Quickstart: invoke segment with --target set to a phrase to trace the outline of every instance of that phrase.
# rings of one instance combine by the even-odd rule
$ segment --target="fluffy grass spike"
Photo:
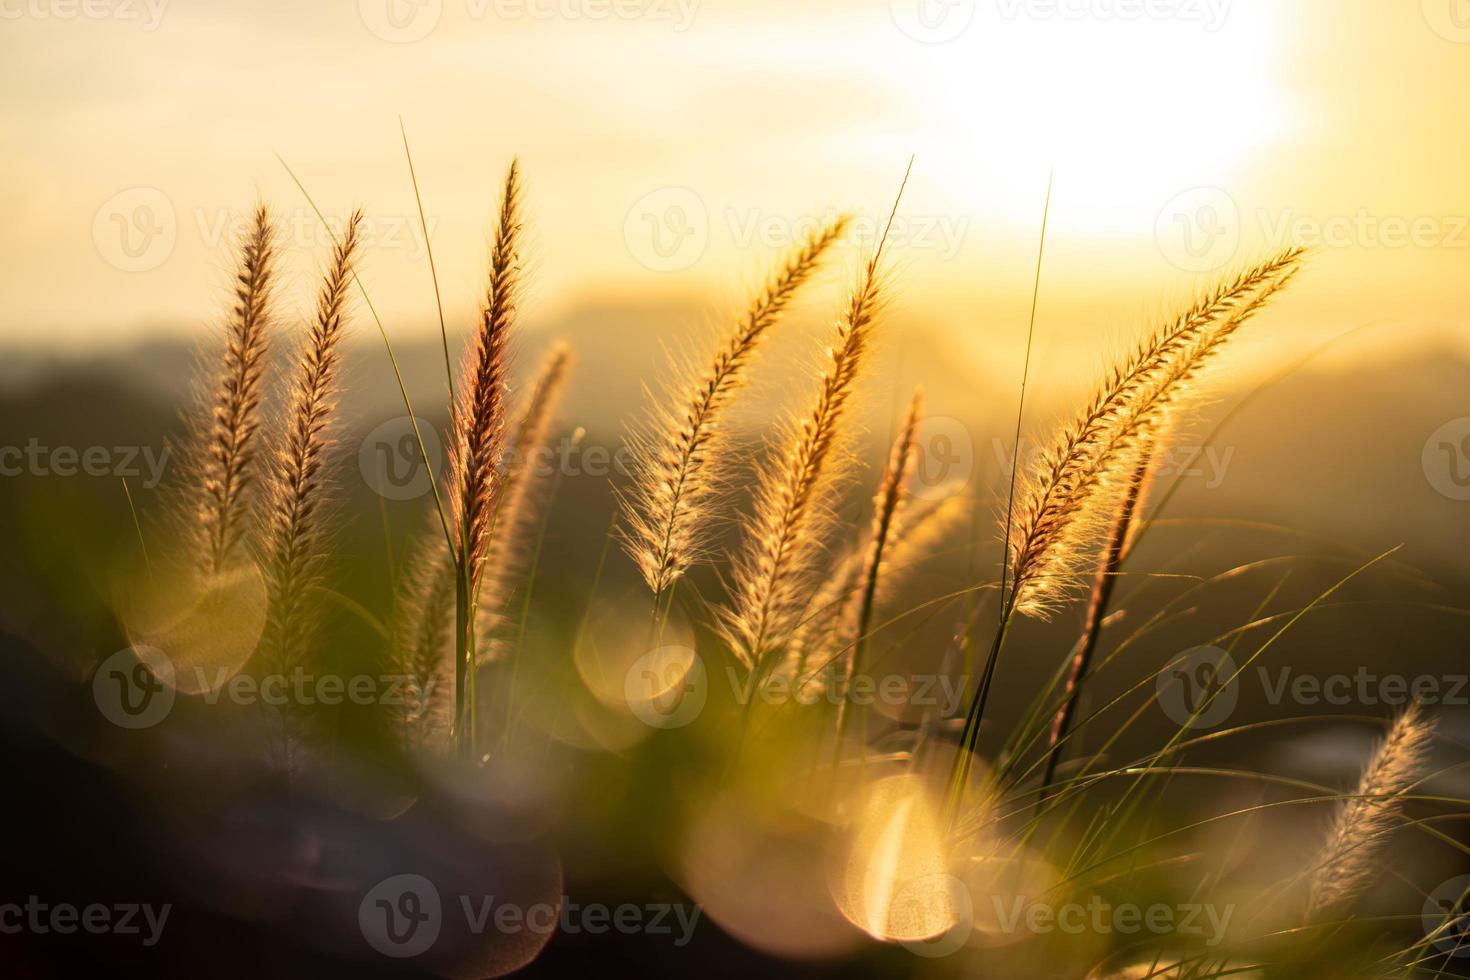
[[[1353,797],[1343,804],[1336,816],[1308,893],[1307,920],[1318,919],[1324,912],[1345,905],[1363,893],[1381,869],[1376,859],[1394,827],[1402,807],[1402,795],[1420,779],[1428,763],[1434,728],[1433,720],[1426,717],[1417,702],[1411,702],[1393,723],[1388,734],[1368,764]]]
[[[1010,531],[1011,579],[1007,610],[1044,618],[1081,583],[1092,557],[1088,544],[1112,515],[1112,498],[1124,488],[1133,466],[1132,454],[1143,436],[1155,430],[1191,392],[1200,370],[1240,328],[1290,281],[1303,252],[1289,249],[1221,286],[1152,336],[1106,380],[1087,408],[1056,437],[1019,493],[1016,519]]]
[[[290,400],[282,442],[274,455],[266,498],[263,561],[268,597],[266,626],[261,651],[265,668],[283,675],[304,662],[316,625],[311,602],[312,589],[320,577],[331,515],[327,496],[330,484],[329,457],[334,445],[333,425],[340,388],[341,341],[347,325],[347,299],[352,283],[362,212],[350,216],[319,291],[315,312],[291,382]]]
[[[196,545],[191,560],[206,574],[217,573],[242,558],[255,511],[255,494],[259,473],[257,446],[261,417],[261,391],[273,314],[276,248],[276,232],[267,207],[258,205],[240,241],[234,281],[234,300],[227,326],[223,358],[212,374],[214,383],[201,394],[201,409],[192,421],[183,523]]]
[[[734,563],[731,605],[722,610],[721,635],[739,661],[751,672],[752,683],[759,683],[768,655],[784,646],[801,619],[807,597],[813,589],[830,519],[831,498],[840,480],[845,458],[839,446],[846,433],[848,408],[855,391],[882,300],[881,267],[887,227],[851,294],[838,326],[827,369],[820,378],[816,402],[807,415],[788,424],[787,431],[767,459],[756,480],[754,514]],[[895,213],[903,192],[902,184],[894,204]]]
[[[621,502],[624,547],[657,599],[681,576],[704,557],[711,532],[719,523],[719,505],[733,453],[727,444],[724,417],[733,398],[743,386],[757,350],[799,289],[817,270],[821,258],[845,232],[851,219],[845,215],[813,233],[767,281],[750,303],[735,330],[724,341],[707,367],[680,389],[673,407],[661,408],[631,440],[634,453],[635,481]]]

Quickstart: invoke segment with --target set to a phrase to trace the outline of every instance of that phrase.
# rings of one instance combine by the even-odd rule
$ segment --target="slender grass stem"
[[[1104,553],[1105,558],[1096,575],[1081,635],[1072,658],[1060,708],[1055,715],[1050,731],[1042,780],[1043,791],[1051,785],[1061,756],[1061,742],[1071,725],[1082,683],[1087,675],[1125,554],[1133,518],[1144,487],[1152,454],[1145,447],[1135,468],[1113,524]]]

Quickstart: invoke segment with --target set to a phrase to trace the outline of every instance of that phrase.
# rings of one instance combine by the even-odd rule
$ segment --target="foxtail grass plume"
[[[282,675],[304,663],[318,624],[312,598],[325,558],[331,516],[329,458],[335,441],[332,429],[340,390],[340,344],[347,325],[347,297],[353,278],[362,212],[350,216],[320,288],[316,308],[292,378],[284,432],[273,456],[266,490],[261,565],[264,574],[267,600],[265,628],[256,656],[265,672]],[[282,731],[278,750],[286,771],[293,771],[302,719],[287,709],[281,715]]]
[[[805,691],[821,691],[834,668],[845,670],[845,654],[853,648],[856,635],[850,625],[856,622],[866,554],[872,549],[849,547],[833,561],[788,643],[786,672]],[[922,561],[931,556],[934,545],[968,516],[969,502],[964,494],[956,494],[919,508],[909,501],[902,510],[901,527],[888,533],[874,597],[874,609],[879,611]]]
[[[457,716],[467,703],[465,692],[479,629],[473,616],[498,514],[507,494],[505,455],[510,331],[519,307],[521,288],[521,191],[518,162],[513,160],[504,181],[496,230],[491,243],[487,286],[477,329],[466,354],[456,400],[451,408],[447,494],[450,519],[448,541],[437,511],[413,545],[396,603],[390,655],[395,669],[410,676],[415,697],[395,718],[396,732],[406,748],[442,750],[457,727]]]
[[[1137,521],[1149,482],[1150,466],[1158,451],[1157,434],[1151,434],[1144,437],[1135,454],[1135,463],[1121,496],[1094,580],[1081,634],[1072,654],[1063,688],[1062,703],[1054,715],[1049,731],[1042,781],[1044,788],[1051,785],[1064,748],[1062,741],[1071,726],[1083,682],[1090,668],[1115,585],[1130,542],[1136,533]]]
[[[399,706],[393,721],[393,729],[404,749],[436,751],[446,748],[454,714],[456,586],[457,580],[455,561],[436,515],[432,515],[412,544],[395,604],[390,656],[393,672],[408,678],[411,697]]]
[[[788,423],[757,477],[754,510],[747,533],[733,563],[731,604],[721,610],[721,635],[739,661],[754,674],[760,674],[767,654],[784,646],[801,619],[807,597],[814,587],[831,518],[831,502],[847,461],[840,447],[848,428],[847,410],[855,392],[883,298],[881,261],[893,213],[849,300],[829,353],[830,363],[820,379],[816,403],[807,415]],[[902,184],[892,210],[895,214],[904,189]]]
[[[746,382],[751,363],[771,328],[778,322],[801,285],[815,273],[824,254],[845,232],[851,219],[845,215],[812,233],[752,299],[736,329],[724,340],[711,363],[677,388],[673,406],[656,408],[650,419],[630,438],[635,480],[620,502],[623,544],[655,596],[661,596],[682,574],[705,557],[710,536],[719,523],[721,499],[734,453],[728,444],[724,418],[733,399]]]
[[[198,395],[199,409],[189,422],[181,514],[177,515],[186,539],[193,541],[188,561],[205,574],[215,575],[246,556],[246,545],[255,516],[255,494],[259,471],[257,443],[261,419],[261,391],[273,315],[276,251],[276,231],[267,207],[259,204],[239,242],[232,310],[226,326],[224,354]]]
[[[1339,808],[1309,889],[1306,914],[1308,922],[1317,919],[1325,912],[1348,903],[1364,892],[1382,868],[1376,860],[1402,809],[1402,797],[1422,776],[1427,766],[1435,726],[1417,702],[1411,702],[1395,721],[1365,769],[1354,795]]]
[[[1303,252],[1291,247],[1225,283],[1148,338],[1106,380],[1087,408],[1055,438],[1020,491],[1014,520],[1009,530],[1010,610],[1044,618],[1080,584],[1093,557],[1087,545],[1112,514],[1112,501],[1126,483],[1140,439],[1156,429],[1192,392],[1200,370],[1238,330],[1291,280]]]
[[[474,594],[480,580],[492,525],[504,486],[502,463],[506,433],[506,404],[510,331],[518,310],[522,285],[521,232],[521,188],[517,161],[512,161],[505,179],[497,228],[491,247],[487,287],[478,328],[468,354],[460,399],[453,411],[449,482],[455,518],[456,559]]]
[[[474,614],[496,515],[504,489],[503,462],[506,434],[509,334],[518,311],[522,289],[521,196],[518,161],[512,160],[504,182],[497,228],[491,244],[487,288],[478,326],[463,369],[466,377],[452,411],[449,459],[449,476],[455,573],[455,732],[468,734],[462,745],[467,752],[473,748],[474,728],[463,715],[474,713],[477,627]]]
[[[285,429],[273,459],[266,495],[263,565],[267,584],[268,614],[262,652],[268,668],[280,673],[301,663],[314,626],[308,607],[311,589],[319,578],[331,516],[327,493],[330,485],[329,458],[335,442],[334,425],[340,388],[341,341],[347,325],[347,298],[352,284],[362,211],[352,213],[337,244],[318,294],[316,308],[292,378]]]
[[[503,483],[479,593],[476,624],[481,639],[477,644],[477,662],[484,663],[494,658],[496,634],[506,618],[506,608],[525,569],[538,517],[538,505],[550,476],[542,458],[568,372],[570,354],[566,346],[558,342],[544,360],[518,411],[519,422],[506,449]]]
[[[838,641],[844,648],[844,690],[849,690],[854,677],[866,668],[863,655],[881,580],[886,580],[890,543],[902,535],[902,513],[908,498],[908,484],[916,462],[918,448],[916,442],[922,406],[922,394],[915,390],[903,423],[891,449],[874,502],[874,512],[861,570],[861,584],[842,620]],[[848,698],[844,697],[838,703],[837,731],[841,734],[846,722]]]

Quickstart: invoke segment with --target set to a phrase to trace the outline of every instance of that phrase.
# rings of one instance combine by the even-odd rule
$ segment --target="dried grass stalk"
[[[632,435],[634,481],[621,500],[623,545],[657,598],[688,569],[705,558],[709,539],[720,520],[721,502],[734,453],[728,443],[724,418],[734,397],[744,385],[757,350],[801,286],[815,272],[824,253],[846,232],[850,218],[843,216],[811,234],[753,298],[735,331],[726,339],[707,368],[676,388],[676,407],[660,408]]]
[[[848,461],[840,446],[847,433],[847,410],[855,391],[882,299],[880,264],[886,232],[851,294],[830,353],[830,364],[820,379],[816,403],[805,417],[788,422],[756,479],[754,513],[740,550],[733,561],[732,604],[721,610],[720,634],[740,662],[750,671],[759,672],[768,653],[783,647],[800,621],[821,566],[824,539],[831,522],[831,503]]]
[[[234,301],[226,328],[224,356],[210,373],[210,383],[197,394],[198,408],[190,419],[178,520],[184,539],[190,543],[189,563],[206,574],[216,574],[246,557],[246,546],[255,516],[255,493],[259,472],[256,443],[261,422],[261,392],[273,312],[276,247],[276,231],[266,206],[256,207],[249,227],[240,238],[235,276]]]
[[[1426,718],[1418,702],[1411,702],[1395,721],[1366,768],[1354,795],[1339,808],[1309,891],[1306,916],[1309,921],[1319,918],[1324,912],[1347,903],[1364,893],[1380,869],[1376,859],[1397,822],[1402,806],[1402,797],[1422,776],[1428,764],[1434,729],[1433,719]]]
[[[907,414],[891,450],[874,503],[873,521],[862,565],[861,587],[851,608],[843,618],[844,627],[839,640],[851,640],[845,643],[843,691],[849,691],[855,676],[866,669],[864,654],[880,581],[887,579],[888,548],[891,540],[901,535],[901,513],[907,501],[908,485],[917,457],[917,433],[922,405],[921,393],[916,391],[911,400]],[[840,736],[847,720],[848,696],[839,701],[836,727]]]
[[[263,564],[267,583],[268,609],[262,652],[267,668],[282,673],[302,663],[316,623],[309,608],[311,591],[319,579],[331,519],[329,458],[335,443],[334,422],[340,390],[341,340],[347,325],[347,300],[353,277],[362,213],[358,210],[348,220],[319,291],[315,313],[292,380],[286,425],[280,446],[275,452],[268,486]]]
[[[497,656],[496,639],[506,619],[506,609],[526,568],[538,516],[538,507],[552,472],[543,457],[571,360],[566,345],[556,344],[546,357],[521,405],[514,435],[507,448],[503,486],[479,593],[477,659],[482,665]]]
[[[1081,583],[1093,556],[1087,545],[1112,515],[1112,502],[1126,484],[1140,439],[1157,429],[1190,393],[1201,369],[1240,328],[1291,280],[1303,251],[1294,248],[1283,251],[1218,288],[1148,339],[1107,379],[1089,405],[1072,424],[1062,430],[1019,493],[1016,516],[1010,531],[1010,610],[1044,618]]]

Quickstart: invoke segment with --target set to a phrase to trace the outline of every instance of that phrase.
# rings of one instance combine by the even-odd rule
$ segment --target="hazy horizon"
[[[861,233],[843,255],[848,271],[890,204],[909,154],[917,157],[892,244],[902,310],[951,333],[972,352],[1012,358],[1023,333],[1048,172],[1056,167],[1037,335],[1061,354],[1088,351],[1096,336],[1125,337],[1175,298],[1277,246],[1316,243],[1309,276],[1280,305],[1294,342],[1310,346],[1365,324],[1384,324],[1382,349],[1463,335],[1470,283],[1462,273],[1470,245],[1470,136],[1443,122],[1456,94],[1470,87],[1469,35],[1437,7],[1365,10],[1346,21],[1333,5],[1205,0],[1155,7],[1018,0],[919,7],[899,0],[862,6],[642,0],[612,7],[592,0],[369,0],[327,8],[104,0],[65,20],[48,0],[9,9],[0,39],[8,97],[0,111],[1,199],[15,226],[0,246],[1,336],[7,343],[75,348],[156,334],[189,334],[218,314],[240,212],[259,198],[277,210],[288,250],[285,308],[304,308],[328,238],[275,153],[290,164],[333,223],[360,205],[370,216],[363,279],[396,339],[434,330],[432,288],[398,124],[408,127],[449,320],[467,323],[478,295],[496,178],[512,154],[526,163],[535,283],[532,319],[551,320],[591,303],[693,302],[715,317],[806,227],[841,208],[857,211]]]

